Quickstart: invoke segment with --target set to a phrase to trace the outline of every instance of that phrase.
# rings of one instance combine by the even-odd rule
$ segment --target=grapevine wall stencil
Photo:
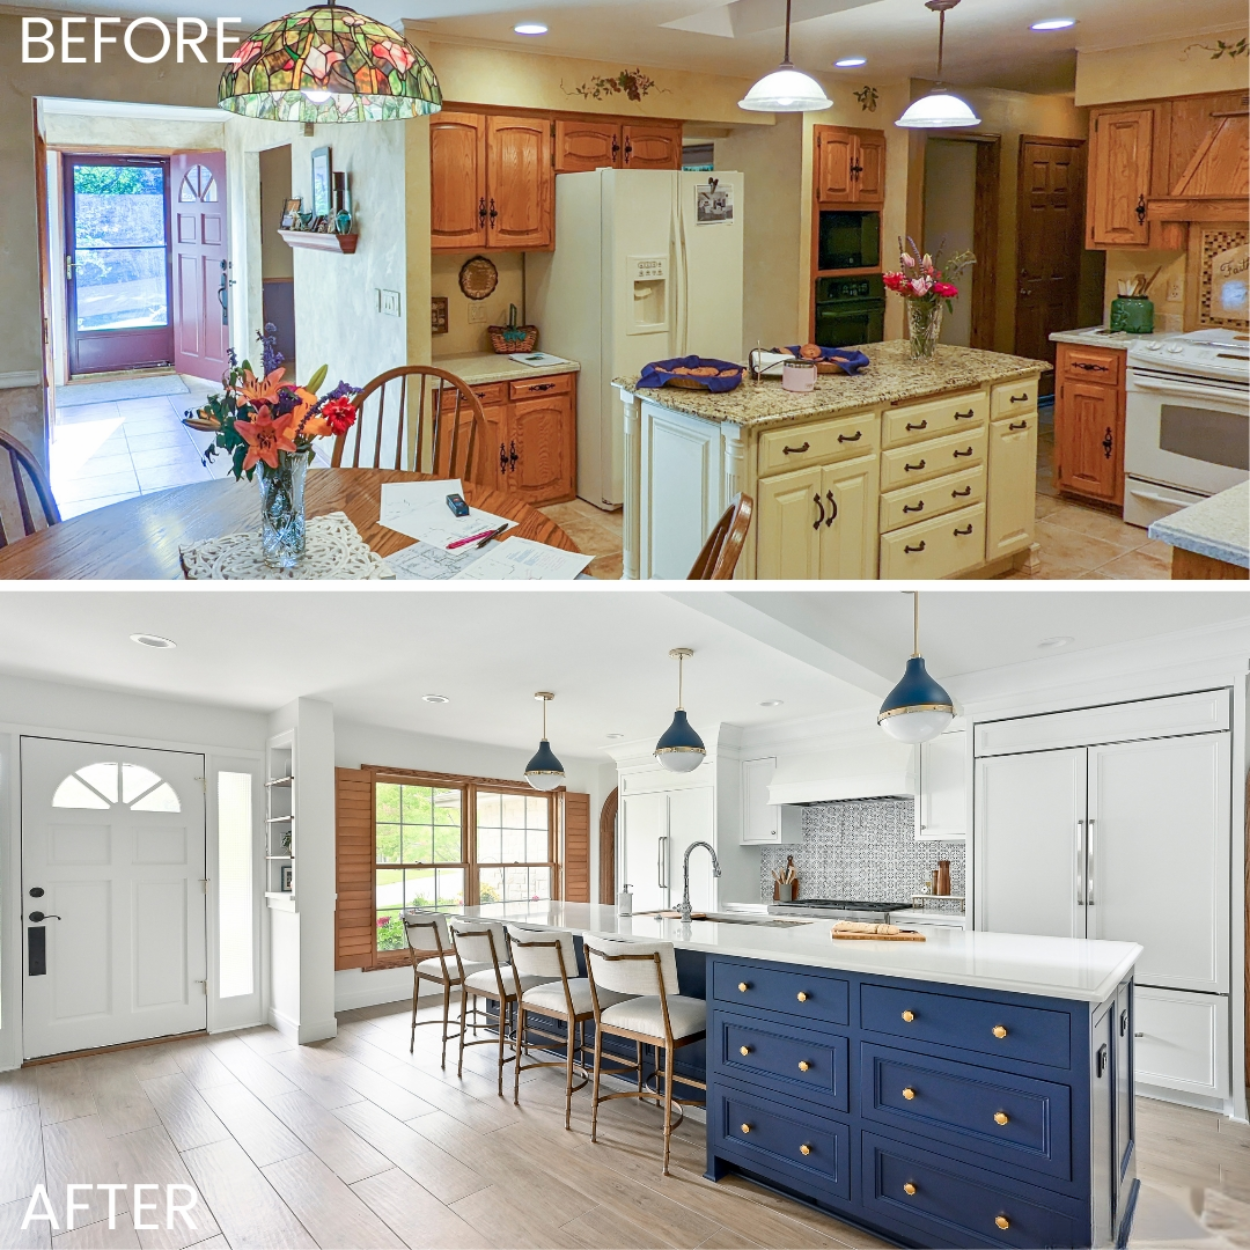
[[[571,90],[565,89],[566,94],[579,96],[586,99],[601,100],[610,98],[615,95],[623,95],[632,101],[638,102],[653,92],[668,94],[668,90],[661,87],[640,69],[623,69],[613,77],[592,77]]]

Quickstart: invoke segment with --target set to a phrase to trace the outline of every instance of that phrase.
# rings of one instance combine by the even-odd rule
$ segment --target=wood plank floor
[[[572,1131],[563,1130],[563,1076],[552,1069],[523,1074],[520,1107],[495,1094],[494,1050],[468,1050],[463,1080],[440,1068],[437,1028],[418,1029],[416,1053],[408,1053],[407,1011],[401,1004],[343,1013],[335,1040],[301,1049],[266,1027],[95,1056],[0,1075],[0,1247],[48,1247],[232,1248],[515,1247],[626,1248],[767,1247],[825,1250],[882,1246],[868,1234],[732,1177],[715,1186],[703,1179],[703,1125],[692,1118],[674,1132],[672,1177],[660,1176],[661,1137],[658,1111],[620,1100],[601,1109],[599,1145],[589,1143],[589,1099],[575,1094]],[[1206,1113],[1139,1099],[1139,1174],[1145,1184],[1133,1247],[1192,1245],[1208,1250],[1250,1246],[1250,1129]],[[108,1230],[106,1194],[80,1195],[91,1204],[74,1231],[19,1227],[35,1184],[46,1183],[59,1213],[66,1182],[179,1183],[196,1188],[195,1229],[164,1227],[164,1210],[134,1214],[129,1191],[118,1192],[116,1228]]]

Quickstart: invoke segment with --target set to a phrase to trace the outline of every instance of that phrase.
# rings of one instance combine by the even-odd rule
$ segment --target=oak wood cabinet
[[[557,173],[585,171],[603,167],[653,169],[681,169],[682,128],[680,123],[639,123],[592,117],[556,118],[554,125],[555,167]]]
[[[885,180],[885,136],[883,131],[829,126],[815,126],[816,159],[816,198],[819,205],[853,204],[876,205],[884,202]]]
[[[1124,394],[1122,376],[1124,355],[1122,351],[1060,343],[1057,355],[1058,384],[1055,408],[1055,484],[1060,490],[1114,505],[1123,504]]]
[[[680,124],[628,123],[622,123],[622,144],[621,159],[623,168],[671,170],[681,168],[682,148],[682,129]]]
[[[480,115],[442,111],[432,119],[430,129],[431,171],[431,245],[434,250],[465,250],[487,246],[487,186],[484,118]]]

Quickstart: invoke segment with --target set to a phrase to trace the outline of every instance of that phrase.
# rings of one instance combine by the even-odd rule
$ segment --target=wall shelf
[[[295,231],[279,229],[277,232],[290,247],[297,248],[337,252],[344,254],[353,254],[356,250],[359,235],[355,233],[341,234],[322,233],[311,231]]]
[[[288,735],[270,742],[267,761],[265,839],[265,892],[271,908],[294,910],[294,874],[296,829],[293,757],[293,741]],[[286,890],[281,888],[284,874],[289,874],[291,888]]]

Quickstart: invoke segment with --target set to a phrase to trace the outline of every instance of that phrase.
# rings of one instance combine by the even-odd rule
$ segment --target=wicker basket
[[[509,324],[500,326],[487,326],[493,351],[497,354],[508,354],[531,353],[535,348],[538,336],[538,326],[516,324],[516,306],[511,304],[509,309],[510,319]]]

